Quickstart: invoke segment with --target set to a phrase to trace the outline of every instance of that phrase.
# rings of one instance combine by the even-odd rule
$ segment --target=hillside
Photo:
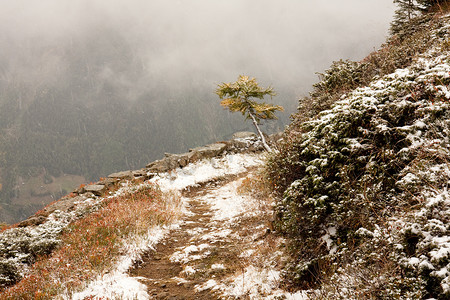
[[[450,88],[450,58],[449,53],[450,15],[440,13],[420,15],[403,26],[401,33],[392,36],[386,45],[360,62],[339,61],[322,75],[322,81],[315,86],[310,98],[303,99],[294,121],[286,131],[278,152],[269,159],[268,168],[271,185],[278,194],[276,229],[291,239],[291,263],[286,269],[286,281],[294,287],[317,290],[323,298],[368,299],[448,299],[450,292],[450,198],[448,190],[450,179],[449,161],[450,157]],[[318,115],[309,118],[306,108]]]

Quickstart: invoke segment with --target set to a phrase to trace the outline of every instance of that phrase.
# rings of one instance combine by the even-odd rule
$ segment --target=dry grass
[[[264,173],[264,169],[259,169],[254,172],[248,176],[243,180],[241,185],[238,187],[237,192],[243,195],[248,195],[257,200],[260,211],[266,211],[272,208],[274,202],[273,193],[270,186],[267,182],[266,177]]]
[[[26,276],[19,283],[0,294],[0,299],[49,299],[64,291],[69,293],[83,288],[85,284],[100,274],[107,272],[113,268],[121,253],[124,240],[132,236],[139,236],[145,234],[150,226],[169,223],[179,216],[179,198],[175,195],[164,195],[155,185],[143,185],[135,191],[106,199],[103,203],[101,208],[85,217],[70,224],[61,237],[61,246],[48,257],[40,257],[32,267],[30,273]]]

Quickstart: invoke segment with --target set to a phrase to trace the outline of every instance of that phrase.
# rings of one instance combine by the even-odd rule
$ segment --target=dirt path
[[[233,298],[246,299],[252,286],[246,286],[245,277],[245,270],[249,265],[260,264],[261,255],[269,253],[273,256],[276,239],[269,231],[267,224],[267,209],[255,202],[236,193],[236,188],[247,174],[242,174],[229,178],[223,178],[203,185],[194,189],[186,190],[182,193],[188,204],[188,211],[180,227],[173,231],[150,252],[144,257],[143,261],[130,270],[130,275],[138,277],[141,282],[147,285],[149,295],[155,299],[214,299]]]

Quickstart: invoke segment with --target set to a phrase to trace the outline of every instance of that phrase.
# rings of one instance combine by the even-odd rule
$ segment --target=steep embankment
[[[450,296],[450,198],[448,190],[450,179],[450,87],[450,56],[448,39],[450,35],[450,15],[437,17],[423,16],[420,26],[410,28],[407,36],[361,62],[336,64],[325,74],[309,100],[320,112],[317,117],[305,122],[300,110],[297,119],[285,133],[285,141],[271,160],[268,167],[273,186],[282,197],[277,206],[277,229],[294,239],[291,244],[293,260],[288,269],[288,279],[292,285],[306,289],[315,288],[318,295],[327,298],[340,297],[348,299],[387,298],[416,299],[436,298],[444,299]],[[400,53],[410,49],[409,63],[399,56],[404,67],[384,76],[381,71],[365,85],[367,71],[383,65],[382,56],[388,65],[393,59],[390,53]],[[410,39],[412,35],[420,37],[418,45]],[[375,57],[377,65],[369,61]]]

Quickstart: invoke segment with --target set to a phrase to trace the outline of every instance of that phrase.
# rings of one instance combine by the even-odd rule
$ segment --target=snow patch
[[[241,173],[250,167],[260,165],[262,164],[262,154],[231,154],[220,158],[207,159],[191,164],[190,164],[183,168],[179,168],[167,173],[162,173],[150,180],[150,182],[154,182],[158,184],[163,191],[172,190],[182,190],[190,186],[194,186],[199,183],[206,182],[212,179],[222,176]]]
[[[131,277],[127,274],[127,270],[131,267],[133,262],[140,258],[143,253],[154,246],[160,240],[173,228],[156,226],[148,230],[147,234],[141,238],[131,237],[125,248],[127,252],[119,261],[115,270],[110,273],[104,274],[93,281],[82,291],[74,294],[70,296],[64,295],[60,298],[65,299],[81,300],[89,297],[95,297],[92,299],[135,299],[140,300],[149,299],[146,286],[138,281],[139,277]]]

